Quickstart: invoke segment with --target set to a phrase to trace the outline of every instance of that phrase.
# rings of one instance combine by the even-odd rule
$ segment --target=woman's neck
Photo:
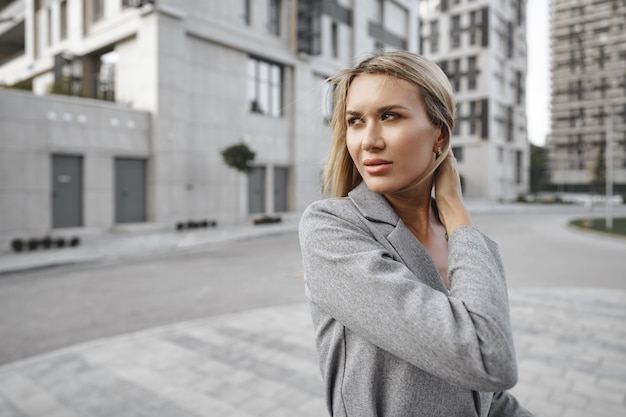
[[[386,194],[385,197],[406,226],[421,240],[429,238],[433,225],[439,224],[439,220],[437,219],[431,204],[431,197],[430,193],[422,192],[415,192],[412,196],[408,197],[406,195]]]

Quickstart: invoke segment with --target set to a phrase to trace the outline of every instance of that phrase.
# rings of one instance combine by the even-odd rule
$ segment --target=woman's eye
[[[347,125],[349,126],[353,126],[362,121],[361,120],[361,119],[357,117],[353,117],[348,119],[347,120]]]
[[[392,120],[398,117],[398,115],[394,113],[384,113],[381,117],[382,120]]]

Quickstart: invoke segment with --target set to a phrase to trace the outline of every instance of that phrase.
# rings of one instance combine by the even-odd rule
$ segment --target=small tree
[[[547,178],[547,163],[548,159],[547,155],[547,151],[545,147],[538,146],[531,144],[531,152],[530,175],[530,189],[531,193],[536,193],[542,190]]]
[[[245,143],[241,142],[230,146],[221,151],[224,162],[230,167],[244,173],[249,173],[251,169],[250,163],[253,161],[256,155]]]
[[[597,154],[596,163],[594,167],[592,183],[593,189],[596,193],[601,194],[605,192],[606,178],[606,172],[605,149],[605,145],[604,143],[600,145],[599,153]]]

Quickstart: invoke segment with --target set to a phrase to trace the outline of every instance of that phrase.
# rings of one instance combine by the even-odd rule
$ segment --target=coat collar
[[[376,193],[370,190],[363,180],[359,185],[352,190],[348,195],[352,200],[363,216],[369,220],[379,222],[387,223],[393,226],[397,226],[400,220],[400,219],[389,203],[382,194]]]
[[[441,279],[437,268],[429,253],[403,222],[383,195],[370,190],[365,183],[361,182],[358,186],[353,189],[348,195],[360,212],[367,220],[378,223],[378,228],[382,233],[406,266],[423,282],[440,291],[447,293],[447,290]]]

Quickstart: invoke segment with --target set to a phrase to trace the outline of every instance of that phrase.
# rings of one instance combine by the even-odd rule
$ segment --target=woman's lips
[[[363,162],[366,172],[371,175],[379,175],[384,173],[388,171],[392,166],[392,162],[385,160],[377,158],[367,159]]]

